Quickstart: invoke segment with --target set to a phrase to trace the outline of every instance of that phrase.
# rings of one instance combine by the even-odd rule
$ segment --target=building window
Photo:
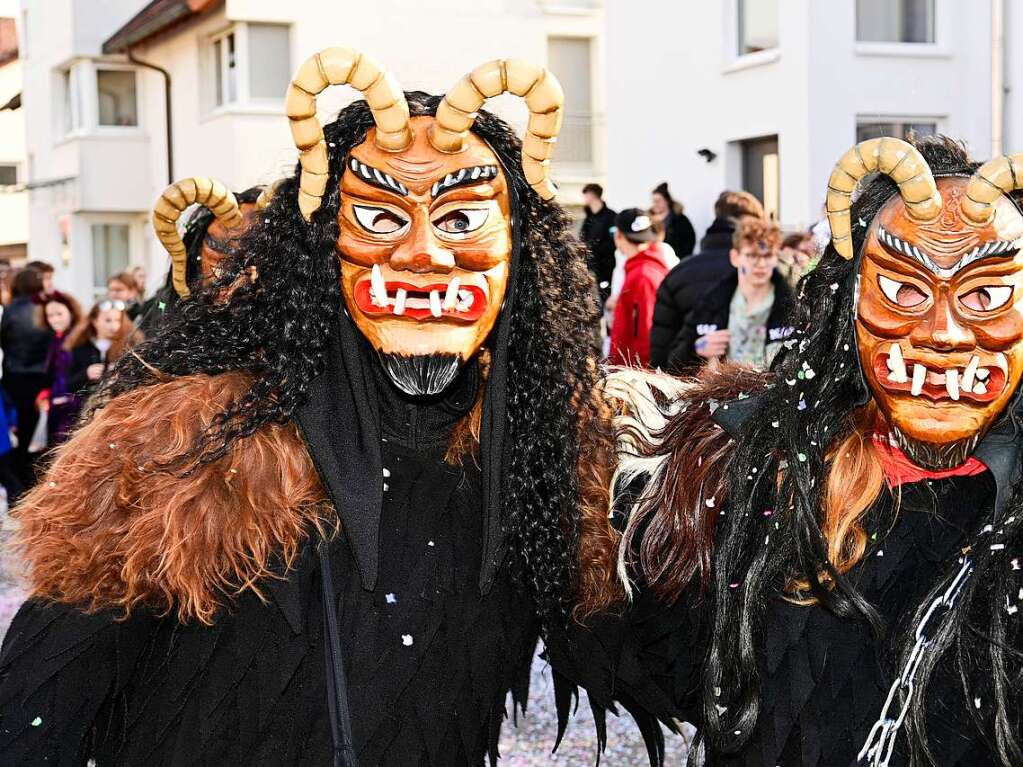
[[[742,169],[742,188],[755,196],[763,202],[765,213],[777,221],[780,211],[780,173],[778,136],[768,136],[740,142]]]
[[[862,42],[903,43],[935,43],[935,0],[856,0],[856,40]]]
[[[108,69],[97,69],[96,74],[97,89],[98,123],[101,126],[138,127],[136,74],[134,70]]]
[[[778,0],[737,0],[738,52],[740,56],[778,47],[779,35],[779,9]]]
[[[84,129],[84,121],[82,105],[82,68],[74,65],[71,69],[61,72],[63,99],[63,126],[65,135]]]
[[[559,163],[593,164],[594,122],[592,104],[592,42],[590,38],[574,37],[549,37],[548,42],[548,68],[556,73],[565,93],[565,113],[563,125],[558,140],[556,158]]]
[[[278,103],[283,99],[292,74],[290,50],[290,29],[287,25],[244,23],[235,26],[211,40],[213,106],[218,107],[228,105],[270,101]]]
[[[278,100],[283,98],[292,76],[290,53],[289,27],[281,25],[249,23],[247,27],[247,40],[249,55],[249,96],[254,99],[271,99]]]
[[[92,228],[93,284],[93,291],[95,296],[105,295],[107,288],[107,284],[112,277],[127,270],[130,262],[130,228],[129,224],[93,223]]]
[[[7,186],[15,186],[18,184],[19,172],[19,165],[12,163],[0,163],[0,187]]]
[[[920,137],[937,134],[937,125],[935,121],[907,119],[877,118],[871,117],[869,118],[858,118],[856,128],[856,141],[860,142],[865,140],[887,136],[908,140],[911,136]]]

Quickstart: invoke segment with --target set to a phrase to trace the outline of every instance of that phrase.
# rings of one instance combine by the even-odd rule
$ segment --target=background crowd
[[[714,219],[697,246],[694,228],[664,182],[653,189],[649,209],[629,208],[616,213],[603,202],[603,189],[595,183],[584,188],[585,216],[579,233],[589,250],[589,267],[597,282],[602,304],[608,357],[611,363],[650,367],[677,374],[692,374],[698,366],[728,360],[766,368],[792,330],[787,323],[798,281],[814,264],[826,235],[824,222],[809,230],[783,233],[777,223],[766,216],[760,200],[746,191],[722,191],[714,204]]]
[[[0,349],[2,353],[2,390],[3,406],[0,410],[0,479],[10,505],[36,481],[36,463],[49,451],[65,441],[88,396],[111,363],[133,342],[141,337],[135,326],[141,314],[145,277],[141,269],[116,275],[108,281],[106,295],[98,297],[86,313],[75,298],[54,288],[52,265],[34,260],[15,270],[6,262],[0,262]]]

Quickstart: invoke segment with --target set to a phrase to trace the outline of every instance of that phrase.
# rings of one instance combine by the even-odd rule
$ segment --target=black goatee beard
[[[380,352],[379,356],[384,370],[394,385],[403,392],[411,396],[429,396],[439,394],[449,387],[456,377],[463,364],[462,356],[455,354],[404,355]]]
[[[896,426],[891,426],[891,432],[899,447],[914,464],[931,471],[952,469],[961,465],[970,457],[983,435],[979,432],[968,437],[952,442],[939,445],[915,440],[906,436]]]

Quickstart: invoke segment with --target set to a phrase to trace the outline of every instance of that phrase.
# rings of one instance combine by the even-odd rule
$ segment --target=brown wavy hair
[[[73,328],[68,334],[64,344],[65,349],[70,351],[94,340],[96,336],[94,322],[98,317],[101,311],[101,306],[110,299],[101,299],[94,304],[87,315],[81,317]],[[120,310],[121,314],[121,327],[107,354],[107,360],[111,362],[121,356],[127,347],[141,339],[141,335],[137,331],[124,310]]]

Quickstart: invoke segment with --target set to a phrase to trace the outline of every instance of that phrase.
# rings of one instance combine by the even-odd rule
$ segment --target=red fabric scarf
[[[974,476],[985,471],[989,468],[980,460],[972,456],[959,466],[949,469],[933,471],[915,465],[902,450],[891,442],[887,433],[875,431],[873,438],[882,462],[882,466],[888,485],[893,488],[905,483],[911,483],[929,479],[943,479],[955,476]]]

